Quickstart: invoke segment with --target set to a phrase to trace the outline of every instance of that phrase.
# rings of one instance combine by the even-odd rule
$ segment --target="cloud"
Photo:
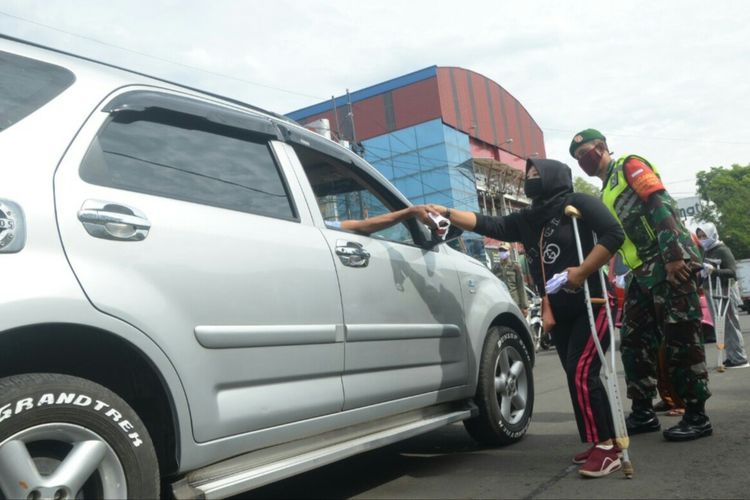
[[[639,152],[659,165],[668,184],[681,180],[711,166],[750,163],[750,130],[745,103],[750,92],[750,50],[746,29],[750,16],[750,6],[741,0],[727,0],[715,5],[697,1],[567,2],[540,0],[533,2],[463,2],[436,0],[361,2],[261,0],[251,2],[154,0],[71,1],[5,0],[1,11],[33,21],[37,25],[0,15],[0,31],[49,44],[230,96],[279,112],[300,108],[349,90],[357,90],[434,64],[464,66],[496,81],[520,100],[544,131],[548,156],[572,161],[566,152],[571,135],[584,127],[595,126],[603,130],[617,152]]]

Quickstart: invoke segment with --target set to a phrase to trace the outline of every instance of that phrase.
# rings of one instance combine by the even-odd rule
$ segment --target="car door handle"
[[[121,241],[142,241],[148,234],[151,224],[147,217],[140,210],[120,204],[97,200],[86,200],[78,212],[78,218],[82,223],[85,229],[90,235],[98,238]]]
[[[366,251],[361,243],[339,239],[336,243],[336,252],[343,265],[350,267],[367,267],[369,263],[370,253]]]

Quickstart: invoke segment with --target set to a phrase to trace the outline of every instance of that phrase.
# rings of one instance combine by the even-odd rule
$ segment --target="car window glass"
[[[44,105],[70,86],[75,80],[73,73],[65,68],[36,60],[0,51],[0,130],[8,128]]]
[[[390,212],[404,207],[395,207],[387,201],[360,176],[356,172],[353,166],[312,149],[299,145],[293,145],[315,193],[321,213],[328,226],[336,228],[342,220],[360,220]],[[368,235],[371,237],[410,244],[414,244],[414,239],[406,223],[400,223]]]
[[[295,216],[290,198],[265,136],[248,131],[211,122],[196,116],[155,108],[144,111],[123,111],[115,113],[107,122],[90,148],[81,166],[80,173],[83,180],[95,184],[252,213],[289,219]]]

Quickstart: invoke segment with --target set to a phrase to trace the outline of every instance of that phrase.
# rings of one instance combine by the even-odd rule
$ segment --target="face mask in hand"
[[[542,178],[527,178],[524,185],[524,189],[526,196],[532,200],[539,197],[543,194],[542,187]]]
[[[583,169],[586,174],[590,176],[595,176],[598,171],[600,162],[603,155],[597,146],[587,152],[584,156],[581,157],[578,161],[579,166]]]

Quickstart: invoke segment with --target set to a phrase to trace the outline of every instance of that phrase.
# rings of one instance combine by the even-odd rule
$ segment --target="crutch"
[[[709,293],[714,313],[714,325],[716,336],[717,360],[717,372],[724,372],[726,369],[723,363],[723,352],[725,349],[725,326],[726,316],[728,311],[730,298],[729,295],[732,285],[732,279],[728,280],[727,293],[724,297],[720,278],[716,276],[716,288],[712,287],[710,275],[708,279],[709,285]]]
[[[622,402],[618,386],[615,370],[615,350],[614,328],[611,311],[607,297],[607,288],[603,272],[600,268],[598,272],[605,298],[591,298],[587,280],[584,280],[584,290],[587,309],[592,335],[603,369],[603,374],[607,386],[608,398],[616,435],[615,441],[622,451],[623,455],[623,470],[625,477],[629,479],[633,477],[634,469],[629,457],[629,441]],[[610,337],[611,363],[608,363],[601,347],[596,330],[592,304],[604,304],[607,317]],[[577,222],[581,215],[580,211],[572,205],[567,205],[564,210],[565,215],[571,216],[576,242],[579,264],[582,264],[584,259]],[[594,244],[596,244],[596,234],[593,234]]]

